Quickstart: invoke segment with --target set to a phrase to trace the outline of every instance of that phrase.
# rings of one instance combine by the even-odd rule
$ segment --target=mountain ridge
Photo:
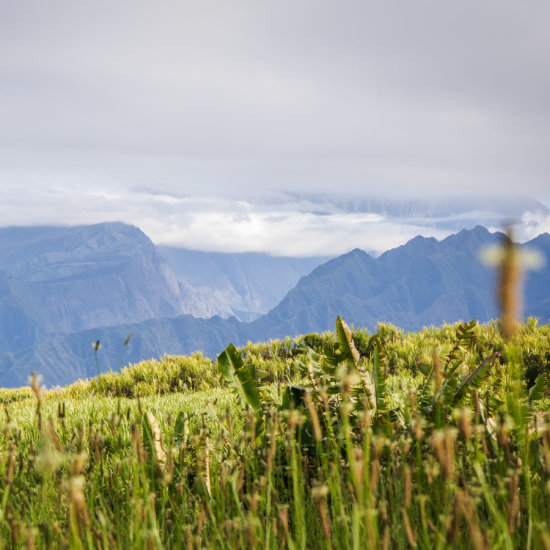
[[[406,330],[476,317],[481,322],[495,318],[497,313],[493,298],[495,271],[478,261],[481,248],[501,242],[502,234],[490,232],[481,226],[471,230],[462,231],[441,241],[419,237],[376,258],[358,249],[328,261],[300,279],[279,304],[257,320],[241,323],[234,317],[227,319],[216,316],[206,319],[198,319],[188,315],[89,330],[57,338],[16,353],[0,354],[0,384],[5,385],[14,380],[24,383],[32,361],[41,365],[49,384],[70,382],[72,376],[87,377],[95,375],[95,363],[91,343],[99,339],[104,345],[100,353],[102,365],[116,368],[124,340],[130,331],[134,332],[124,360],[133,362],[166,354],[187,354],[197,350],[214,357],[230,342],[240,346],[249,340],[258,341],[332,329],[336,315],[343,315],[348,323],[373,330],[377,322],[391,322]],[[550,299],[547,288],[550,277],[550,235],[543,234],[521,246],[529,248],[537,245],[546,260],[546,265],[540,272],[530,272],[526,278],[525,297],[525,315],[537,315],[545,323],[550,316]],[[66,374],[59,369],[60,362],[72,365]]]
[[[329,257],[294,258],[288,257],[275,257],[261,253],[226,253],[197,251],[174,247],[157,246],[158,250],[170,263],[179,281],[191,289],[197,301],[205,304],[203,318],[216,314],[226,318],[234,315],[242,321],[249,321],[260,316],[279,303],[289,289],[295,285],[300,277],[307,274],[318,265],[326,261]]]
[[[3,274],[0,301],[4,300],[4,307],[0,307],[0,312],[5,311],[7,302],[13,315],[10,323],[4,323],[14,336],[20,328],[17,319],[33,319],[36,342],[58,334],[65,334],[100,326],[111,326],[130,321],[177,315],[185,312],[185,306],[179,295],[179,283],[169,267],[158,254],[151,240],[139,228],[116,222],[66,228],[14,228],[0,229],[0,270]],[[155,301],[148,299],[154,295]]]

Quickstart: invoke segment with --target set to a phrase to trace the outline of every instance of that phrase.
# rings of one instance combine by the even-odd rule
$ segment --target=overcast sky
[[[354,246],[372,250],[396,245],[419,231],[419,225],[333,209],[321,215],[283,192],[359,197],[384,196],[428,197],[437,194],[530,195],[550,205],[550,6],[548,0],[461,2],[423,1],[207,1],[0,0],[0,225],[67,224],[120,220],[140,226],[155,241],[213,250],[261,250],[279,254],[337,253]],[[531,225],[531,232],[550,229],[547,216]]]

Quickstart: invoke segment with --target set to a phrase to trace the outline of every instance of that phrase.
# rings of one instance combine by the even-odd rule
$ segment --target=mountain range
[[[504,235],[480,227],[461,231],[441,241],[420,236],[376,258],[358,249],[320,264],[296,281],[309,264],[251,255],[239,264],[238,258],[156,248],[139,229],[121,224],[101,224],[82,228],[42,228],[35,233],[29,228],[0,230],[0,318],[0,387],[25,385],[32,369],[43,375],[46,385],[63,384],[96,374],[96,358],[91,344],[99,339],[103,347],[96,353],[101,370],[118,369],[122,351],[125,363],[171,354],[187,354],[198,351],[213,357],[229,343],[239,344],[332,329],[336,315],[343,315],[348,323],[374,330],[377,322],[391,322],[406,330],[418,330],[424,326],[477,318],[481,323],[497,317],[494,301],[495,272],[479,261],[481,249],[500,243]],[[253,295],[281,280],[286,272],[288,292],[272,310],[248,322],[216,315],[203,319],[189,314],[201,306],[199,297],[211,288],[214,301],[226,296],[219,309],[233,312],[237,304],[266,306],[273,294],[254,302]],[[525,286],[525,316],[538,316],[543,323],[550,319],[550,235],[544,234],[521,246],[536,248],[547,260],[544,268],[527,274]],[[194,255],[197,259],[204,277],[192,273]],[[122,346],[129,332],[133,333],[127,349]],[[323,260],[312,258],[310,267]],[[283,283],[273,291],[282,293]]]
[[[265,254],[236,254],[202,253],[166,247],[156,247],[139,228],[120,223],[103,223],[90,226],[70,227],[0,227],[0,377],[5,385],[25,384],[29,369],[27,364],[40,371],[45,364],[52,364],[50,380],[69,380],[87,373],[78,367],[82,362],[62,343],[69,334],[71,340],[90,329],[108,328],[155,319],[166,319],[188,314],[198,317],[210,317],[216,314],[226,317],[235,316],[247,320],[260,316],[281,300],[297,280],[327,258],[275,258]],[[162,350],[160,346],[147,349]]]
[[[168,261],[179,281],[187,288],[191,289],[195,302],[202,304],[202,309],[198,311],[191,311],[195,316],[206,317],[217,315],[224,317],[234,316],[242,321],[250,321],[259,317],[277,305],[302,276],[309,274],[315,267],[327,261],[330,257],[310,257],[306,258],[276,257],[260,253],[225,253],[196,251],[176,247],[158,246],[159,253]]]

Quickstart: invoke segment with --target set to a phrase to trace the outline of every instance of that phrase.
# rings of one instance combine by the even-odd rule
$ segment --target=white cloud
[[[256,212],[243,215],[235,215],[230,212],[211,211],[192,214],[188,225],[184,227],[178,226],[165,227],[157,235],[157,241],[167,244],[216,251],[238,252],[255,251],[269,252],[274,255],[293,256],[334,255],[344,253],[354,248],[359,248],[380,253],[385,250],[399,245],[420,233],[441,238],[447,236],[448,232],[386,220],[380,216],[369,214],[352,214],[346,213],[321,215],[294,210],[282,212]]]
[[[524,213],[520,223],[515,225],[514,229],[517,240],[521,242],[524,242],[532,239],[543,233],[550,233],[550,213],[538,210],[540,211],[529,211]]]
[[[461,228],[474,226],[476,219],[489,220],[491,226],[499,221],[499,212],[473,212],[465,210],[453,210],[454,201],[442,201],[438,207],[424,203],[424,215],[418,212],[423,203],[389,202],[373,207],[341,194],[337,197],[300,195],[277,192],[270,195],[260,195],[244,200],[230,197],[174,194],[157,189],[113,187],[109,188],[67,185],[48,186],[26,193],[24,203],[15,194],[17,186],[0,188],[0,217],[2,225],[87,224],[105,221],[121,221],[138,226],[156,243],[210,251],[241,252],[255,251],[291,256],[338,255],[357,247],[376,254],[402,244],[419,234],[440,239]],[[550,228],[550,217],[542,209],[540,213],[527,211],[517,229],[517,236],[525,241]],[[441,205],[450,210],[443,213]],[[407,215],[407,209],[417,213]],[[468,208],[467,201],[460,208]]]

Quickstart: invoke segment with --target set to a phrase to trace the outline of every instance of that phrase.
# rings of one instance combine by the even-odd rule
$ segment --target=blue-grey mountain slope
[[[100,326],[110,326],[162,317],[176,316],[191,310],[191,305],[185,299],[185,289],[181,287],[171,269],[159,255],[150,239],[138,228],[119,223],[107,223],[90,226],[69,227],[0,228],[0,351],[16,351],[57,335],[62,335]]]
[[[337,314],[343,315],[349,323],[373,329],[378,322],[391,322],[406,330],[419,330],[424,326],[477,318],[481,323],[497,317],[495,302],[495,270],[480,263],[480,251],[487,246],[500,243],[503,236],[479,226],[471,230],[463,230],[439,242],[432,238],[417,237],[401,247],[388,251],[376,259],[357,249],[323,265],[301,280],[280,304],[257,322],[259,333],[269,332],[271,337],[330,329]],[[543,323],[550,320],[550,235],[544,234],[523,246],[535,248],[545,257],[546,265],[541,270],[527,273],[525,289],[525,316],[538,316]]]
[[[301,277],[310,273],[315,267],[327,261],[328,257],[293,258],[287,257],[275,257],[259,253],[245,253],[233,254],[196,251],[173,247],[159,246],[157,248],[173,269],[180,282],[191,289],[196,302],[200,302],[208,316],[217,315],[224,317],[234,316],[243,321],[249,321],[267,312],[279,303],[289,290],[293,288]]]
[[[525,308],[528,315],[537,317],[542,321],[550,319],[550,234],[543,233],[525,245],[543,254],[546,266],[541,269],[530,271],[528,272],[524,295]]]
[[[237,342],[246,341],[246,325],[234,318],[226,319],[216,316],[209,319],[196,318],[190,315],[183,315],[175,318],[153,319],[145,322],[92,329],[58,337],[34,344],[30,348],[13,353],[0,353],[0,387],[16,387],[28,384],[29,376],[33,370],[39,373],[47,386],[67,384],[76,380],[96,376],[96,358],[92,344],[98,340],[102,343],[96,355],[101,371],[117,370],[121,366],[120,359],[125,364],[166,355],[189,354],[196,351],[213,357],[231,341]],[[132,335],[128,345],[125,349],[124,342],[131,331]]]
[[[90,330],[54,339],[13,354],[0,354],[0,386],[16,386],[25,383],[33,367],[44,374],[46,384],[65,384],[78,377],[93,376],[96,370],[91,343],[98,339],[104,345],[99,354],[102,369],[116,368],[124,340],[129,332],[134,332],[124,360],[135,361],[170,354],[187,354],[197,350],[213,357],[231,342],[238,345],[248,342],[332,329],[337,315],[343,315],[349,323],[373,329],[378,322],[391,322],[407,330],[417,330],[425,326],[476,318],[480,321],[487,321],[497,316],[494,302],[495,272],[478,261],[480,252],[486,246],[500,242],[502,235],[477,227],[472,230],[464,230],[441,241],[418,237],[376,259],[357,249],[317,267],[310,275],[302,278],[277,307],[253,322],[243,323],[233,318],[196,319],[188,315],[170,319],[155,319],[136,324]],[[545,268],[528,274],[525,285],[525,316],[538,316],[545,324],[550,318],[550,235],[544,234],[525,245],[539,250],[546,259]]]

